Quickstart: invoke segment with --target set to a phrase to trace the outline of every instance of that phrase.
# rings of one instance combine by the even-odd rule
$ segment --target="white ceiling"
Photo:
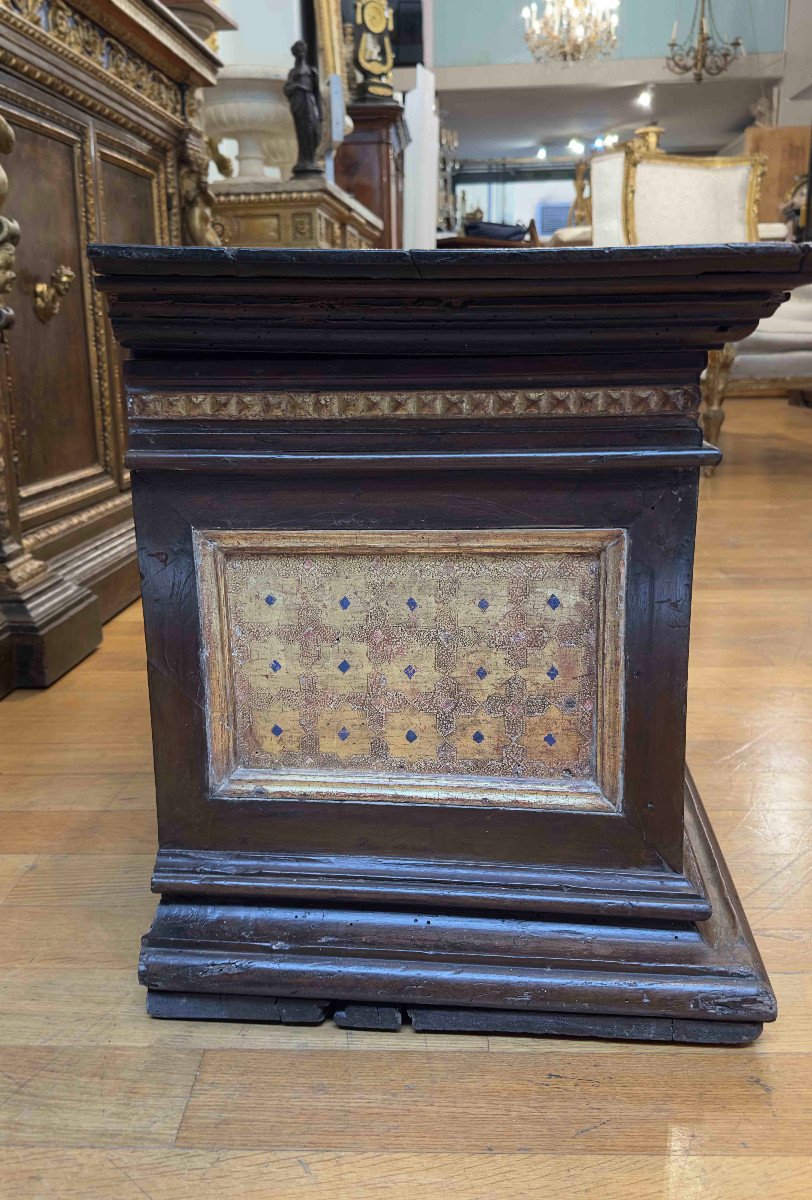
[[[443,124],[459,133],[461,160],[478,160],[534,157],[540,145],[546,146],[550,158],[567,154],[566,143],[575,136],[589,145],[597,135],[616,132],[623,141],[640,125],[655,122],[665,126],[664,146],[668,151],[716,152],[733,140],[753,119],[750,109],[764,94],[769,96],[783,75],[784,55],[753,55],[735,63],[725,75],[697,84],[688,76],[677,77],[666,71],[663,59],[644,59],[544,68],[534,63],[500,67],[442,68],[434,72]],[[647,111],[633,102],[647,83],[654,83],[654,107]],[[409,87],[406,73],[397,86]]]

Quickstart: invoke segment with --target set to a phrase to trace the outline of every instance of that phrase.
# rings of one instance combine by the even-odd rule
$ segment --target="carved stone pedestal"
[[[306,178],[286,182],[254,181],[247,186],[239,180],[217,182],[211,186],[216,198],[214,222],[224,244],[248,247],[283,247],[323,249],[369,249],[376,245],[383,227],[381,220],[352,197],[324,179]]]
[[[775,1014],[774,997],[684,761],[693,546],[699,470],[719,457],[698,428],[699,378],[708,350],[745,334],[812,270],[805,247],[767,246],[381,253],[90,248],[127,362],[130,448],[149,663],[160,837],[154,884],[162,899],[140,955],[153,1016],[317,1022],[330,1014],[343,1027],[444,1029],[565,1034],[724,1044],[751,1041]]]

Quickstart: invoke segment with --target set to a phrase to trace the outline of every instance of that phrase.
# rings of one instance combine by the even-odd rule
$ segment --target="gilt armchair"
[[[757,216],[760,187],[766,163],[763,156],[736,157],[704,157],[666,154],[660,147],[661,126],[648,126],[637,130],[634,138],[616,150],[596,154],[591,161],[592,226],[579,226],[572,237],[553,235],[553,245],[593,244],[597,246],[706,244],[724,242],[754,242],[761,239]],[[709,354],[708,368],[703,377],[703,426],[706,440],[716,442],[724,417],[722,405],[725,379],[736,359],[733,345]]]

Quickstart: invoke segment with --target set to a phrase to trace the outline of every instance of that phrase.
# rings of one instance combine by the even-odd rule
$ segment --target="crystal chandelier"
[[[525,26],[524,39],[536,61],[558,61],[566,63],[608,56],[616,46],[619,0],[545,0],[542,13],[537,2],[521,10]]]
[[[687,37],[682,41],[677,41],[678,25],[675,21],[669,45],[669,53],[665,64],[672,73],[680,74],[693,73],[695,82],[701,82],[704,76],[717,76],[724,72],[735,58],[744,53],[741,38],[737,37],[731,42],[725,42],[720,35],[714,19],[711,0],[696,0],[693,18]]]

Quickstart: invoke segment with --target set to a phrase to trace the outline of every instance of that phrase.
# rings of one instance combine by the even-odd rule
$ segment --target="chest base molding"
[[[139,977],[149,990],[148,1011],[157,1018],[249,1020],[313,1024],[331,1016],[342,1028],[398,1029],[405,1014],[417,1031],[495,1032],[738,1045],[756,1039],[764,1022],[776,1019],[775,1001],[734,888],[690,776],[686,781],[686,855],[698,891],[706,891],[714,915],[699,922],[618,917],[608,905],[603,920],[553,913],[531,916],[494,911],[297,904],[283,899],[259,903],[242,898],[165,896],[142,946]]]

